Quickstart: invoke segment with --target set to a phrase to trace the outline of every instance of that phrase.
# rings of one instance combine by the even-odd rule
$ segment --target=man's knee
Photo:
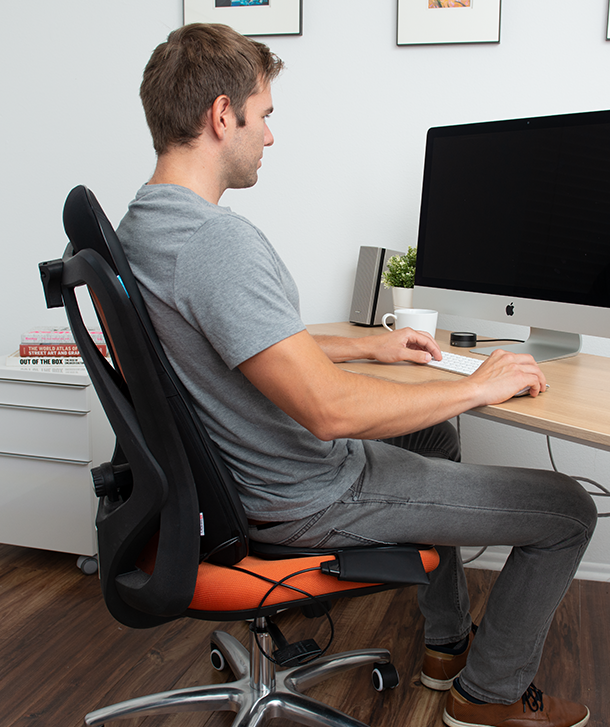
[[[548,502],[554,502],[556,511],[566,523],[566,528],[570,529],[567,522],[577,525],[577,532],[572,535],[578,538],[583,537],[588,542],[591,538],[597,524],[598,516],[596,505],[592,497],[578,481],[567,475],[555,472],[548,472],[548,476],[554,478],[546,492],[546,497],[551,498]]]

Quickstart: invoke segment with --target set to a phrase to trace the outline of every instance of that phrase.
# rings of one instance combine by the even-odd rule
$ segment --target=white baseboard
[[[488,549],[477,558],[470,563],[466,563],[466,567],[494,570],[501,570],[508,556],[510,549],[502,549],[496,547]],[[600,581],[605,582],[610,581],[610,564],[588,562],[582,561],[575,577],[582,580]],[[474,556],[481,549],[473,547],[462,547],[462,556],[465,562]]]

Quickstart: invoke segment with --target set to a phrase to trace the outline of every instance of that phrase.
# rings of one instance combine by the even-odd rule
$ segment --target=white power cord
[[[587,490],[588,494],[594,497],[610,497],[610,491],[606,487],[595,481],[589,478],[580,476],[572,476],[572,478],[579,482],[586,483],[598,488],[599,492],[594,492]],[[548,435],[546,436],[548,453],[553,470],[559,473],[560,471],[556,466],[551,446],[551,437]],[[605,517],[610,517],[610,512],[605,513],[598,513],[598,518]]]

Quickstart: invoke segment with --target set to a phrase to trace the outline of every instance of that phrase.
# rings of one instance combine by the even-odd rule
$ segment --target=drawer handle
[[[16,384],[20,385],[23,384],[47,387],[52,387],[68,389],[84,389],[88,388],[89,384],[60,383],[45,381],[39,381],[28,379],[24,379],[20,378],[16,379],[3,377],[0,377],[0,382],[5,382],[11,384]]]
[[[0,403],[0,408],[16,410],[30,411],[54,413],[82,416],[89,414],[90,412],[86,410],[73,410],[52,408],[10,404]]]
[[[81,466],[90,465],[92,460],[86,460],[88,461],[70,459],[33,455],[16,453],[4,452],[0,451],[0,456],[15,458],[28,459],[32,460],[56,463],[72,464]]]

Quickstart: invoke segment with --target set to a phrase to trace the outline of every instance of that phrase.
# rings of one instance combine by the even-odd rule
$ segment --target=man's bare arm
[[[437,360],[441,359],[441,351],[435,340],[427,333],[406,328],[397,330],[392,332],[353,338],[337,336],[316,335],[312,336],[316,342],[333,362],[340,362],[359,359],[372,359],[387,363],[394,363],[400,361],[411,361],[417,363],[426,363],[433,358]]]
[[[474,407],[504,401],[528,385],[532,395],[536,396],[546,382],[542,373],[531,357],[496,351],[472,376],[452,381],[438,381],[419,384],[403,384],[347,372],[336,366],[308,332],[303,331],[272,346],[244,362],[239,368],[253,385],[285,412],[322,440],[349,437],[367,439],[385,438],[413,432],[449,419]]]

